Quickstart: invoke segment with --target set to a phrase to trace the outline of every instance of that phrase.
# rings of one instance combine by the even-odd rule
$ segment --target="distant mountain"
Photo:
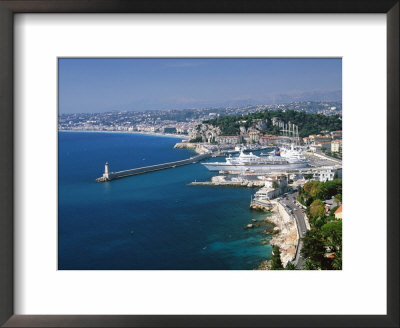
[[[272,103],[287,103],[291,102],[310,101],[335,101],[342,102],[342,90],[336,90],[334,91],[320,91],[304,92],[296,94],[284,94],[275,96],[271,98]]]
[[[257,98],[240,98],[221,101],[198,101],[194,100],[179,104],[179,103],[174,104],[174,103],[159,105],[154,104],[146,109],[176,109],[199,108],[216,108],[239,107],[264,104],[268,105],[273,104],[281,104],[305,101],[335,101],[342,102],[342,90],[335,90],[333,91],[316,91],[293,93],[272,95],[268,95],[264,97]]]

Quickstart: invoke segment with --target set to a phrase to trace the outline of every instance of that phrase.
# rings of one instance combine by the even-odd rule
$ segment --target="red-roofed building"
[[[337,210],[336,210],[334,214],[336,219],[342,219],[342,206],[341,204]]]

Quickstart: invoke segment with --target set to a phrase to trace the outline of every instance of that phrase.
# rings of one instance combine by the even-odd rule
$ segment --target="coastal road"
[[[296,201],[297,193],[293,193],[283,197],[280,203],[293,212],[293,216],[295,217],[298,229],[300,241],[299,242],[295,260],[296,267],[300,269],[302,268],[304,263],[304,259],[301,255],[300,252],[303,246],[303,241],[300,239],[304,237],[307,230],[306,226],[305,221],[304,213],[302,211],[302,207],[298,207]]]

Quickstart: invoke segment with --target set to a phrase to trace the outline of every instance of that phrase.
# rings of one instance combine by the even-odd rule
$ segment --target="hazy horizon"
[[[224,107],[237,107],[249,105],[288,103],[298,101],[341,101],[342,85],[341,58],[284,59],[264,58],[223,59],[191,58],[168,59],[164,58],[145,59],[133,58],[59,58],[59,114],[80,113],[95,113],[115,111],[136,111]]]

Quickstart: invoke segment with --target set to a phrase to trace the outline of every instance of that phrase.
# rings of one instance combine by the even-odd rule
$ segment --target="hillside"
[[[300,138],[313,134],[317,134],[325,130],[329,131],[342,130],[342,121],[340,115],[334,115],[328,116],[320,114],[311,114],[290,110],[280,111],[265,111],[242,115],[230,116],[221,116],[215,119],[203,121],[203,123],[210,124],[220,128],[221,132],[221,135],[239,135],[241,126],[246,128],[253,127],[265,133],[276,135],[280,134],[279,128],[277,126],[273,126],[272,118],[276,118],[286,123],[291,122],[298,126]]]

